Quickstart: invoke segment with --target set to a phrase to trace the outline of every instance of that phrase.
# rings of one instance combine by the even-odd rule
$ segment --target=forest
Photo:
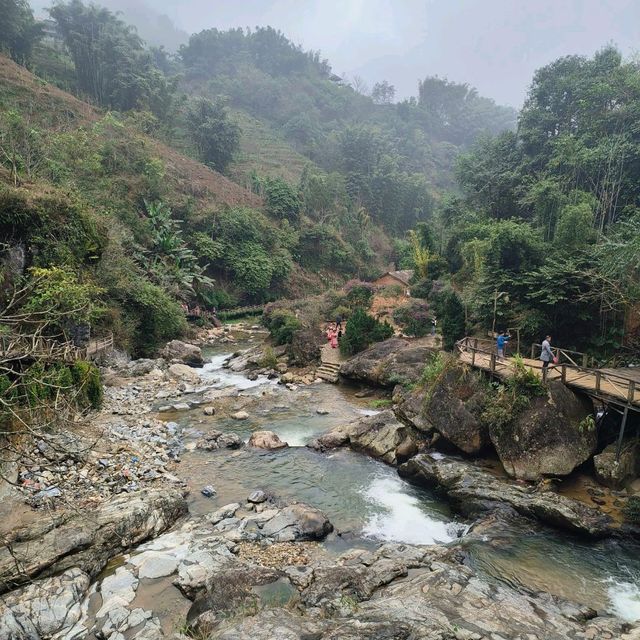
[[[46,22],[36,20],[26,0],[0,0],[0,50],[23,70],[4,59],[0,87],[0,232],[3,290],[13,286],[9,257],[22,246],[35,300],[55,298],[73,309],[77,295],[88,296],[84,311],[96,326],[112,329],[123,346],[141,354],[185,330],[181,303],[223,308],[307,295],[339,286],[350,279],[371,280],[390,266],[415,270],[412,294],[423,300],[441,320],[448,345],[466,333],[514,327],[527,342],[551,332],[565,347],[588,351],[604,361],[615,353],[630,356],[639,349],[640,269],[640,75],[637,62],[624,60],[615,47],[607,46],[592,57],[566,56],[536,71],[520,113],[479,95],[472,86],[426,75],[410,99],[396,101],[392,79],[380,81],[369,91],[336,75],[319,52],[306,51],[273,28],[205,30],[195,34],[172,55],[162,47],[147,46],[133,27],[109,10],[77,0],[53,4]]]

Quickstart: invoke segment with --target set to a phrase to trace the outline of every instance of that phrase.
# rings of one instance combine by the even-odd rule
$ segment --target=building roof
[[[382,275],[378,280],[382,279],[386,276],[389,276],[397,280],[403,284],[408,285],[414,274],[414,270],[400,270],[396,271],[389,271]]]

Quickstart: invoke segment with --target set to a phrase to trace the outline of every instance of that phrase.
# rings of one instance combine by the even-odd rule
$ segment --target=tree
[[[204,97],[197,97],[190,102],[187,108],[186,115],[187,127],[201,159],[205,163],[220,172],[224,172],[239,148],[240,134],[240,128],[235,122],[231,121],[224,103],[220,98],[214,101]]]
[[[293,223],[298,222],[301,205],[301,200],[297,190],[281,178],[267,178],[262,181],[262,189],[266,199],[266,207],[268,213],[278,219],[286,219]]]
[[[33,47],[43,35],[42,25],[34,19],[33,13],[27,0],[0,0],[0,51],[7,52],[14,61],[22,65],[27,65],[30,60]]]
[[[344,334],[340,342],[340,350],[345,355],[352,355],[361,351],[368,347],[372,343],[381,341],[391,337],[393,334],[393,329],[387,322],[381,323],[373,317],[367,314],[365,310],[359,307],[354,310],[350,317]]]
[[[123,111],[138,108],[148,108],[161,118],[167,116],[172,100],[173,87],[155,64],[153,55],[144,48],[142,41],[133,28],[125,23],[108,10],[93,4],[86,6],[79,0],[70,0],[70,2],[56,4],[48,11],[55,21],[74,62],[78,88],[101,105]]]
[[[442,332],[444,349],[451,350],[454,348],[456,341],[464,337],[466,331],[464,306],[457,293],[452,288],[447,288],[437,295],[434,302],[434,307]]]
[[[395,96],[395,87],[385,80],[375,83],[371,92],[371,97],[375,104],[386,105],[392,104]]]

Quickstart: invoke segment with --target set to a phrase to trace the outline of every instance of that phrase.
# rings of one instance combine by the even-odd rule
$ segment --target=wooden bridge
[[[605,403],[613,403],[640,411],[640,369],[625,368],[613,369],[588,366],[592,361],[586,354],[553,347],[552,351],[559,362],[544,371],[541,361],[534,357],[540,351],[541,345],[532,345],[532,358],[523,358],[525,366],[536,373],[542,380],[558,380],[570,387],[587,394]],[[500,378],[510,377],[514,373],[513,360],[507,357],[503,360],[498,358],[494,341],[467,337],[456,343],[460,359],[474,367],[488,372]]]
[[[589,367],[593,362],[586,354],[552,347],[557,362],[545,369],[541,361],[534,358],[540,350],[542,345],[533,344],[531,351],[531,358],[523,358],[524,365],[539,376],[543,381],[558,380],[569,387],[586,394],[608,407],[614,407],[622,416],[616,451],[616,460],[619,460],[629,411],[640,412],[640,369],[622,368],[615,369]],[[459,340],[456,344],[460,360],[476,368],[486,371],[499,378],[508,378],[514,374],[514,360],[509,358],[498,359],[495,341],[468,337]]]
[[[0,336],[0,362],[15,362],[21,360],[30,360],[35,359],[53,362],[54,361],[72,363],[78,360],[91,360],[96,358],[101,354],[112,350],[114,345],[114,334],[110,333],[103,337],[91,339],[85,347],[79,347],[68,341],[45,338],[41,336],[7,335]]]

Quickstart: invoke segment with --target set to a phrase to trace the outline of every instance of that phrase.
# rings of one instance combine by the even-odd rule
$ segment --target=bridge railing
[[[558,359],[558,363],[567,362],[573,365],[588,368],[594,364],[594,361],[592,357],[585,353],[552,346],[551,350],[554,356]],[[542,344],[534,343],[531,347],[531,359],[538,359],[542,349]]]
[[[564,384],[580,388],[595,397],[613,399],[624,405],[632,405],[640,408],[640,385],[634,380],[607,370],[588,367],[571,363],[563,362],[548,368],[527,364],[530,369],[539,373],[543,380],[554,379],[560,379]],[[491,372],[497,375],[509,375],[513,370],[508,360],[498,360],[490,340],[466,337],[456,342],[456,347],[461,354],[467,354],[471,365]],[[558,350],[565,351],[571,355],[583,355],[569,350]]]

